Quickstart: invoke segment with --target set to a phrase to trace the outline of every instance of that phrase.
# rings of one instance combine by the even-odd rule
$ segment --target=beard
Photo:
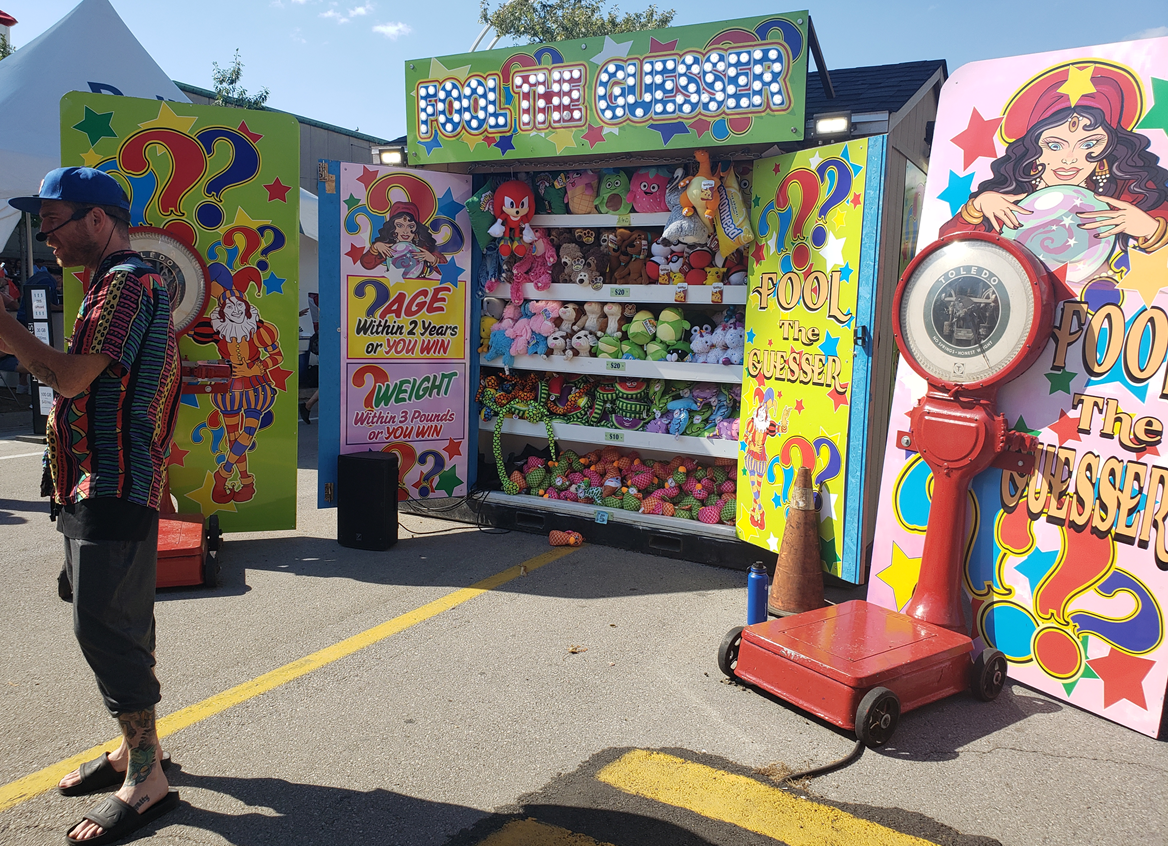
[[[71,244],[61,244],[53,248],[57,263],[61,268],[78,267],[84,267],[90,269],[95,269],[102,259],[103,246],[94,238],[79,240]]]
[[[216,333],[226,340],[234,342],[248,340],[255,333],[258,323],[258,314],[254,309],[250,309],[250,318],[246,313],[237,320],[229,316],[221,317],[219,309],[212,313],[211,320],[212,326]]]

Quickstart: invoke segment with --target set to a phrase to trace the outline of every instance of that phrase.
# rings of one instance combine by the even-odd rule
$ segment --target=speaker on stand
[[[365,452],[338,455],[337,493],[338,511],[338,543],[345,547],[368,550],[387,550],[398,540],[398,520],[399,462],[396,453]]]

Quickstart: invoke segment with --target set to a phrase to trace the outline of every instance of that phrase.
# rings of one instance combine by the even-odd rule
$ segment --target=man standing
[[[84,266],[91,274],[67,353],[45,345],[0,309],[0,351],[13,353],[28,370],[57,393],[47,428],[46,472],[65,547],[61,597],[72,595],[75,634],[108,708],[118,721],[123,739],[118,751],[86,764],[63,779],[58,788],[63,795],[80,795],[121,782],[121,787],[68,832],[70,842],[115,842],[178,805],[178,793],[168,789],[154,717],[161,690],[154,673],[155,626],[153,612],[156,578],[158,513],[178,404],[179,364],[167,290],[155,272],[129,247],[129,204],[117,181],[96,169],[71,167],[54,170],[44,178],[38,196],[10,199],[12,207],[41,216],[40,240],[47,242],[61,267]]]

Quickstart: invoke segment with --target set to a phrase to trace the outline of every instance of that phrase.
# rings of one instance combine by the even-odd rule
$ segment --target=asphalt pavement
[[[1011,683],[993,704],[959,696],[905,715],[891,743],[841,770],[781,790],[773,776],[843,758],[855,739],[764,694],[724,680],[715,663],[721,637],[745,616],[745,573],[588,545],[555,558],[544,536],[498,533],[406,514],[398,545],[383,554],[346,549],[336,543],[336,511],[315,509],[316,425],[301,428],[297,529],[225,538],[221,588],[162,590],[156,606],[163,743],[175,760],[169,778],[184,802],[134,842],[180,844],[395,844],[447,846],[611,843],[617,846],[839,842],[975,844],[1156,844],[1168,842],[1168,746]],[[0,551],[4,576],[0,602],[0,842],[11,845],[57,843],[96,799],[59,797],[51,787],[68,761],[117,735],[71,634],[70,607],[55,596],[63,545],[37,495],[41,446],[18,430],[0,431]]]

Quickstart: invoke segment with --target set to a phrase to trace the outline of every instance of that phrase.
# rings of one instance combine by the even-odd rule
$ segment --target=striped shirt
[[[112,362],[86,389],[73,398],[56,396],[47,427],[47,462],[52,475],[55,501],[65,504],[98,497],[112,497],[158,510],[161,501],[167,462],[177,415],[180,382],[178,353],[167,291],[159,276],[135,252],[122,250],[103,259],[81,304],[68,350],[70,354],[107,354]]]

